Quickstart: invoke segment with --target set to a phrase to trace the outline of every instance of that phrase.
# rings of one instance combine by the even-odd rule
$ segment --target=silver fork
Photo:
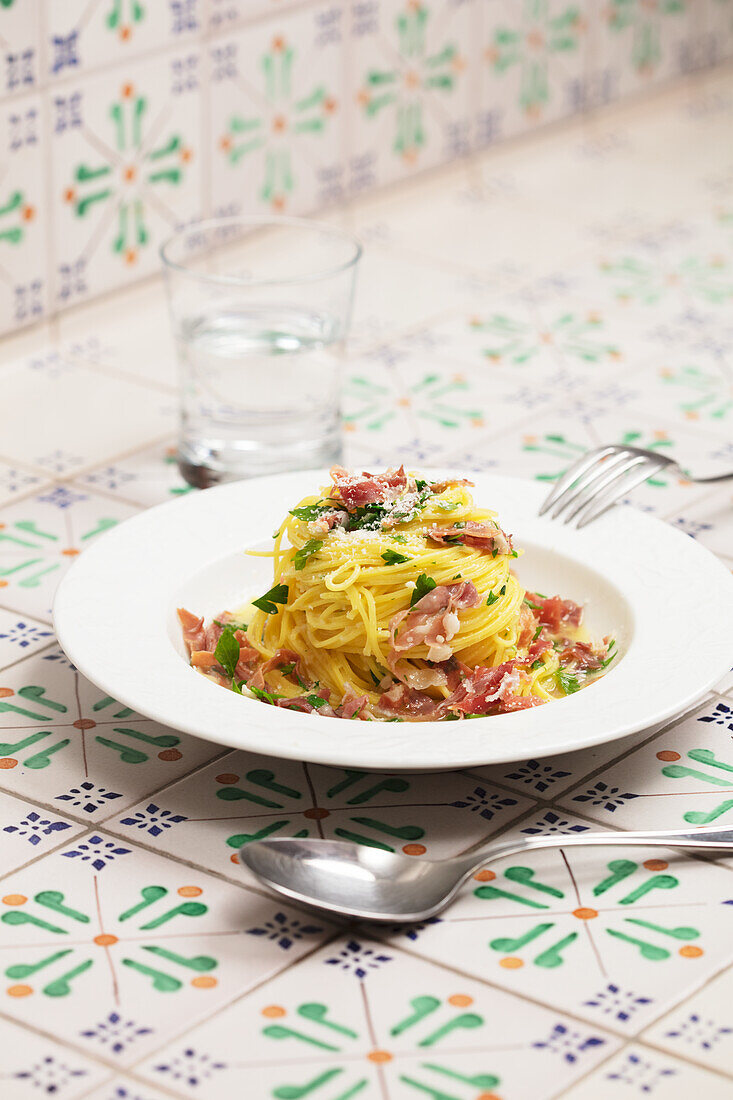
[[[698,483],[710,483],[733,480],[733,473],[702,477],[693,477],[679,466],[672,458],[652,451],[628,446],[608,445],[589,451],[571,465],[558,481],[542,504],[539,514],[543,515],[552,509],[553,520],[563,514],[563,522],[568,524],[577,518],[576,527],[581,528],[597,518],[634,488],[666,468],[675,467],[686,479]]]

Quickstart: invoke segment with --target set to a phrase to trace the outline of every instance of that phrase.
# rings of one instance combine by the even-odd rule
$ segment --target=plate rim
[[[199,720],[187,721],[185,714],[172,717],[164,705],[141,704],[139,688],[114,681],[115,668],[100,668],[94,665],[93,646],[86,649],[84,639],[90,628],[75,623],[72,602],[80,588],[119,544],[133,537],[138,528],[166,526],[166,516],[185,516],[189,511],[216,511],[219,500],[271,490],[280,501],[288,501],[284,486],[299,481],[301,496],[327,478],[327,470],[306,470],[231,483],[144,509],[108,532],[74,562],[57,589],[53,610],[54,624],[59,644],[82,675],[143,717],[230,748],[287,759],[303,760],[328,766],[411,772],[450,770],[507,763],[531,756],[552,756],[588,748],[664,724],[677,715],[691,711],[725,674],[731,662],[720,645],[720,664],[711,666],[709,675],[643,721],[627,720],[613,729],[579,736],[577,730],[582,711],[589,711],[588,690],[552,704],[551,715],[561,705],[567,709],[555,724],[575,732],[559,735],[551,746],[528,744],[515,751],[510,731],[520,732],[521,722],[510,720],[544,712],[545,708],[472,720],[466,727],[493,723],[485,732],[485,751],[455,752],[457,727],[452,725],[445,758],[407,761],[369,753],[370,737],[343,738],[329,733],[328,727],[343,727],[341,722],[326,723],[317,715],[302,715],[257,705],[265,713],[257,718],[231,709],[231,703],[242,706],[242,700],[204,678],[195,675],[170,645],[170,650],[202,698],[200,687],[218,693],[207,698],[213,709],[225,716],[228,709],[239,728],[222,736],[221,729],[203,728]],[[728,581],[727,594],[724,581],[719,602],[726,603],[733,621],[733,578],[716,556],[683,533],[660,520],[630,507],[615,508],[584,531],[604,529],[610,533],[613,521],[637,530],[654,532],[680,549],[684,556],[696,557]],[[482,482],[520,491],[530,499],[539,498],[545,488],[530,480],[496,473],[467,471],[465,475],[476,481],[479,492],[483,492]],[[405,723],[392,730],[415,729],[434,734],[440,729],[445,742],[445,726],[441,723]],[[420,471],[430,477],[463,476],[463,471],[427,468]],[[591,688],[594,693],[622,670],[628,657]],[[286,734],[283,744],[264,743],[274,730]],[[200,562],[190,577],[218,560],[210,557]],[[254,529],[249,546],[263,537],[264,520],[259,531]],[[569,531],[555,521],[551,529],[556,533]],[[359,731],[375,730],[372,724],[358,723]],[[277,513],[281,519],[285,504],[279,504]],[[574,705],[572,718],[567,705]],[[494,729],[498,737],[488,736]]]

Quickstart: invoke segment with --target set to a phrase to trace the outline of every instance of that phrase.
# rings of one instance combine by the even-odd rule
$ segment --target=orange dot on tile
[[[18,984],[8,987],[6,992],[10,997],[19,998],[27,996],[33,993],[33,989],[31,986],[24,984]]]
[[[587,907],[580,907],[573,910],[573,915],[577,918],[583,920],[588,920],[596,918],[598,915],[598,911],[593,908]]]
[[[136,174],[136,168],[133,166],[128,166],[123,173],[123,177],[126,182],[131,182],[135,180]]]
[[[1,898],[3,904],[10,906],[19,906],[24,904],[28,901],[27,896],[20,894],[8,894]]]
[[[62,555],[72,557],[79,555],[80,551],[75,548],[67,548],[62,551]]]
[[[4,588],[4,587],[8,586],[8,582],[4,579],[0,579],[0,588]]]
[[[9,770],[17,766],[18,762],[16,758],[0,758],[0,769],[5,770]]]
[[[286,1010],[282,1006],[276,1005],[268,1005],[260,1011],[262,1015],[268,1018],[280,1018],[286,1015]]]
[[[404,854],[412,856],[419,856],[425,854],[427,848],[423,845],[418,843],[408,843],[401,848]]]
[[[28,221],[32,221],[35,216],[35,208],[31,205],[26,205],[22,211],[22,216],[23,220]]]
[[[131,30],[129,26],[122,26],[119,31],[119,36],[122,41],[128,41],[131,35]]]
[[[74,201],[76,197],[76,191],[72,188],[67,188],[63,194],[63,198],[65,202],[70,203]]]
[[[130,98],[134,93],[134,87],[131,83],[127,83],[123,85],[121,90],[121,94],[123,98]]]
[[[667,869],[669,865],[668,862],[660,859],[652,859],[644,861],[643,865],[647,870],[654,871],[662,871]]]
[[[183,148],[180,153],[180,158],[183,163],[187,163],[191,160],[193,155],[192,150],[188,148]]]
[[[656,753],[656,758],[661,761],[676,761],[680,759],[680,753],[672,750],[662,750]]]
[[[523,960],[517,957],[510,957],[505,957],[499,960],[499,965],[507,969],[516,969],[520,968],[524,965]]]
[[[220,138],[219,145],[221,150],[226,152],[230,150],[232,145],[231,139],[226,135]]]
[[[304,811],[303,816],[308,819],[313,820],[322,820],[330,815],[330,811],[324,808],[318,807],[313,807]]]
[[[386,1063],[392,1060],[393,1056],[390,1052],[378,1049],[370,1052],[367,1056],[368,1060],[374,1063],[381,1064]]]
[[[0,698],[6,698],[14,694],[14,690],[6,687],[0,687]]]
[[[239,776],[233,773],[221,773],[215,777],[216,781],[221,784],[233,784],[239,781]]]
[[[240,862],[236,852],[229,857],[231,862],[234,864],[239,864]]]
[[[112,934],[100,934],[94,937],[94,943],[104,947],[111,946],[118,942],[118,937]]]
[[[96,726],[96,721],[89,719],[78,719],[73,722],[74,727],[80,730],[85,730],[97,727]]]
[[[214,977],[210,975],[201,975],[192,979],[191,984],[194,987],[200,989],[209,989],[213,988],[218,984],[218,980]]]
[[[473,998],[469,995],[463,994],[455,994],[448,997],[448,1003],[456,1007],[461,1007],[461,1008],[470,1006],[473,1002]]]
[[[128,249],[125,253],[124,259],[127,264],[131,265],[135,263],[137,259],[137,251],[134,249]]]
[[[170,762],[179,760],[182,758],[182,754],[178,749],[173,748],[169,749],[163,750],[157,754],[159,759],[165,762]]]
[[[272,121],[272,128],[274,133],[281,133],[287,128],[287,121],[285,117],[281,115],[276,115]]]
[[[272,199],[272,206],[274,210],[280,211],[285,208],[285,198],[282,196],[278,196]]]
[[[493,881],[496,877],[496,873],[488,869],[481,869],[472,876],[476,881],[483,882]]]
[[[177,893],[183,897],[199,897],[203,892],[202,888],[195,886],[185,886],[178,888]]]
[[[493,1093],[485,1092],[481,1092],[476,1098],[476,1100],[502,1100],[497,1094]]]
[[[704,953],[703,949],[697,946],[688,944],[681,947],[679,951],[680,956],[687,958],[700,958]]]

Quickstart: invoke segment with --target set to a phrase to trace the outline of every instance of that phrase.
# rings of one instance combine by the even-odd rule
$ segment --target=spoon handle
[[[624,832],[592,832],[576,834],[558,834],[516,838],[504,841],[500,840],[491,842],[458,858],[457,862],[463,865],[463,874],[467,876],[490,861],[539,849],[593,846],[616,847],[639,846],[659,846],[710,851],[733,850],[733,828],[709,829],[702,828],[687,832],[680,832],[676,830]]]

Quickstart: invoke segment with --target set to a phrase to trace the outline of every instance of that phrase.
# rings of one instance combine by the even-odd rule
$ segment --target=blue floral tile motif
[[[703,1017],[696,1013],[691,1013],[683,1021],[664,1033],[666,1038],[672,1038],[681,1040],[689,1045],[704,1051],[711,1050],[725,1036],[733,1033],[733,1027],[719,1026],[717,1022],[707,1017]]]
[[[480,817],[486,820],[490,820],[504,808],[517,805],[516,799],[509,797],[502,797],[498,794],[488,792],[485,787],[477,786],[471,794],[467,795],[465,799],[454,801],[450,805],[456,808],[467,808],[472,812],[478,812]]]
[[[626,801],[638,797],[636,793],[626,792],[621,792],[619,787],[611,787],[599,780],[594,786],[590,788],[583,794],[574,796],[573,801],[583,803],[588,803],[593,806],[600,806],[612,813]]]
[[[630,991],[625,991],[613,983],[608,983],[606,987],[589,1000],[582,1002],[585,1006],[599,1009],[602,1014],[611,1016],[624,1023],[628,1022],[639,1007],[653,1003],[653,998],[638,996]]]
[[[566,771],[555,769],[550,765],[540,763],[538,760],[532,759],[527,761],[513,772],[507,774],[506,778],[520,782],[531,787],[539,793],[544,793],[552,784],[560,779],[567,778],[571,773]]]
[[[370,970],[376,970],[382,965],[392,961],[392,956],[378,952],[371,948],[365,947],[355,940],[349,940],[335,956],[330,957],[325,960],[326,965],[336,966],[340,969],[352,973],[360,980],[366,978]]]
[[[83,460],[81,456],[57,449],[45,455],[37,456],[34,460],[37,465],[42,467],[52,473],[60,475],[66,473],[71,469],[80,465]]]
[[[50,1095],[63,1094],[67,1086],[72,1080],[85,1076],[87,1071],[83,1069],[75,1069],[65,1063],[52,1056],[47,1056],[34,1063],[28,1070],[14,1072],[13,1078],[26,1081],[39,1090],[41,1094]]]
[[[86,475],[81,479],[84,483],[111,491],[117,490],[124,486],[128,482],[137,480],[137,476],[116,466],[110,465]]]
[[[588,1050],[605,1044],[606,1040],[600,1037],[586,1034],[558,1023],[553,1028],[547,1040],[532,1042],[534,1048],[547,1050],[560,1055],[564,1061],[572,1064],[578,1061],[578,1056]]]
[[[77,787],[73,787],[66,793],[55,796],[56,800],[70,803],[72,807],[81,809],[85,812],[91,814],[103,807],[109,801],[121,797],[120,793],[111,791],[101,786],[96,786],[92,781],[84,781]]]
[[[390,926],[389,930],[390,936],[395,936],[402,935],[404,938],[413,942],[417,941],[422,933],[429,927],[442,922],[442,918],[438,917],[433,917],[421,922],[407,926],[400,924]]]
[[[15,834],[19,837],[25,838],[33,847],[42,842],[42,836],[48,836],[56,832],[61,832],[71,827],[69,823],[62,821],[53,821],[49,818],[44,818],[37,812],[31,811],[16,825],[8,825],[3,828],[3,832],[9,834]]]
[[[187,1048],[167,1062],[154,1066],[155,1071],[165,1075],[172,1081],[180,1081],[190,1087],[195,1087],[214,1075],[215,1071],[227,1068],[226,1063],[215,1061],[206,1053],[199,1053],[193,1048]]]
[[[85,1038],[96,1039],[103,1046],[107,1048],[116,1055],[120,1054],[124,1051],[141,1036],[151,1034],[153,1029],[145,1027],[138,1027],[133,1020],[123,1018],[116,1012],[111,1012],[104,1020],[90,1028],[81,1031],[80,1034]]]
[[[4,489],[9,493],[16,493],[40,482],[41,478],[35,475],[30,474],[12,467],[8,467],[0,470],[0,487]]]
[[[604,1079],[617,1081],[635,1086],[640,1093],[647,1095],[653,1093],[656,1087],[663,1078],[675,1075],[677,1072],[674,1068],[658,1066],[632,1052],[627,1054],[625,1063],[618,1071],[606,1074]]]
[[[676,527],[694,539],[696,539],[700,534],[713,529],[713,524],[689,519],[683,516],[680,516],[671,521],[672,526]]]
[[[19,620],[0,634],[0,639],[24,649],[31,645],[54,637],[53,632],[43,629],[39,626]]]
[[[93,869],[100,871],[118,856],[129,854],[131,850],[117,845],[112,841],[106,841],[98,835],[93,835],[85,842],[79,843],[77,848],[61,853],[68,858],[79,858],[83,862],[91,861]]]
[[[719,701],[716,705],[712,713],[699,716],[697,720],[706,723],[713,723],[725,727],[733,732],[733,707]]]
[[[151,801],[144,810],[138,811],[128,817],[121,819],[121,825],[140,828],[153,837],[157,837],[177,823],[188,820],[185,815],[175,814],[167,809],[161,809]]]
[[[57,486],[44,494],[38,496],[38,500],[63,510],[89,498],[86,495],[69,489],[64,486]]]
[[[247,933],[254,936],[260,936],[276,942],[278,946],[284,950],[291,948],[296,941],[300,940],[304,937],[320,933],[324,930],[319,925],[305,924],[296,918],[289,918],[281,912],[277,912],[272,919],[264,922],[262,926],[247,929]]]
[[[563,834],[580,833],[588,830],[589,826],[571,823],[553,811],[548,811],[531,826],[521,829],[522,834],[535,835],[539,834],[546,835],[558,833]]]

